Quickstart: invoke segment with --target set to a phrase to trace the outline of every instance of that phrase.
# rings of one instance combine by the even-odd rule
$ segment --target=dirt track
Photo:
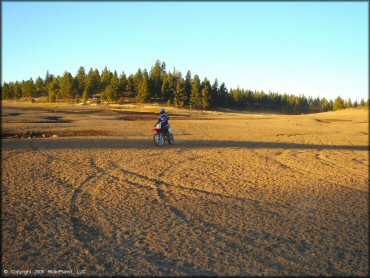
[[[190,113],[185,110],[169,110],[174,116],[171,121],[176,141],[174,146],[155,147],[151,140],[151,129],[156,119],[151,107],[136,116],[134,109],[129,111],[79,107],[49,107],[3,103],[2,116],[2,195],[3,269],[37,269],[86,270],[87,274],[154,275],[368,275],[369,250],[368,129],[368,111],[354,110],[295,116],[217,113]],[[56,134],[59,138],[7,139],[8,135],[30,132]]]

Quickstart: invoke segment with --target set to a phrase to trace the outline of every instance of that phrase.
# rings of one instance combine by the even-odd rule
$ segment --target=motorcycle
[[[160,147],[164,145],[165,141],[168,141],[169,144],[174,144],[174,138],[172,132],[172,127],[169,126],[169,124],[168,124],[168,128],[162,128],[162,122],[158,123],[152,131],[156,132],[155,133],[153,137],[154,142],[157,146],[161,146]]]

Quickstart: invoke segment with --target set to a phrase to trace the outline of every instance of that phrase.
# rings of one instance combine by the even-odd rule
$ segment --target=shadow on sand
[[[328,150],[369,151],[369,146],[365,145],[358,146],[348,145],[328,145],[306,144],[301,144],[286,142],[267,142],[245,141],[233,141],[227,140],[223,141],[213,140],[177,140],[174,145],[165,144],[163,147],[156,147],[151,139],[128,139],[106,138],[64,138],[62,139],[47,139],[13,140],[2,140],[1,145],[3,149],[80,149],[101,149],[120,148],[143,149],[171,149],[175,148],[186,149],[190,149],[199,148],[203,149],[212,148],[236,148],[257,149],[261,149],[265,148],[270,149],[305,149]]]

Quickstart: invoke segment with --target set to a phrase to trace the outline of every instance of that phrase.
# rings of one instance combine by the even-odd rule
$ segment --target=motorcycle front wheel
[[[153,138],[154,142],[157,146],[163,146],[164,144],[164,139],[161,133],[156,133]]]
[[[174,138],[172,134],[173,133],[169,133],[168,138],[168,143],[172,145],[173,143],[174,145]]]

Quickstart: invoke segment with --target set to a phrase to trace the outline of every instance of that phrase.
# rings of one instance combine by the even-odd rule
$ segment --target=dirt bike
[[[161,128],[162,123],[158,123],[152,131],[156,132],[155,133],[153,137],[154,142],[157,146],[161,146],[160,147],[164,145],[165,141],[168,141],[169,144],[174,144],[174,138],[172,133],[172,129],[168,124],[168,128]]]

